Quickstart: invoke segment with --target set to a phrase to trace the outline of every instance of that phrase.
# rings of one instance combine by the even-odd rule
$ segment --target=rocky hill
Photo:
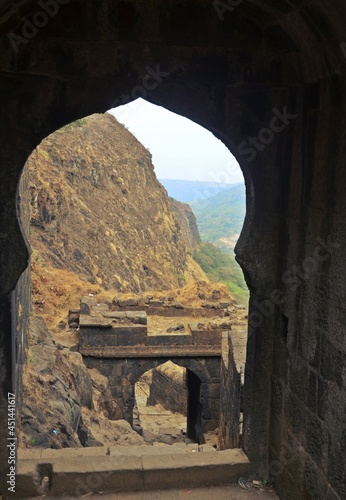
[[[197,221],[195,216],[191,208],[188,204],[180,202],[172,198],[170,198],[171,207],[176,216],[176,217],[179,222],[185,244],[188,252],[193,253],[194,250],[196,250],[201,242]]]
[[[25,367],[23,380],[24,388],[24,403],[21,416],[20,447],[56,448],[98,446],[119,444],[136,445],[143,444],[143,439],[134,431],[126,421],[121,420],[122,412],[111,395],[108,379],[96,370],[88,370],[79,353],[65,348],[52,337],[42,318],[34,317],[31,320],[27,362]]]
[[[30,172],[31,234],[31,246],[42,262],[74,272],[83,280],[100,285],[105,290],[112,289],[122,292],[141,292],[147,290],[173,288],[179,286],[179,278],[186,270],[186,243],[190,248],[194,238],[199,238],[198,233],[188,234],[184,226],[184,234],[171,208],[166,191],[156,178],[150,154],[134,136],[110,114],[91,116],[64,127],[45,139],[26,162]]]

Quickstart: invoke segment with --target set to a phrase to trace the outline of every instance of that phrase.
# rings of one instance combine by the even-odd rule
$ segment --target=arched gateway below
[[[178,334],[149,335],[147,329],[147,316],[145,311],[109,311],[107,304],[95,305],[94,299],[84,298],[81,303],[79,349],[88,368],[95,368],[108,378],[112,394],[123,414],[123,418],[133,425],[133,411],[135,403],[135,384],[144,373],[169,361],[186,369],[187,403],[187,436],[202,444],[204,432],[218,428],[220,419],[220,389],[222,342],[222,330],[194,330],[190,327],[189,333]],[[121,325],[116,321],[122,319]]]
[[[146,441],[161,441],[164,435],[169,435],[181,441],[186,439],[203,444],[204,438],[202,431],[202,418],[203,406],[201,398],[201,380],[192,370],[169,361],[144,373],[135,384],[135,407],[133,413],[133,428],[141,433]]]

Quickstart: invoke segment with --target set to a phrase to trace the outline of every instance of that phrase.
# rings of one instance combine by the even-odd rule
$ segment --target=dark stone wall
[[[105,0],[102,5],[94,0],[71,0],[33,36],[14,49],[9,40],[10,33],[22,34],[24,15],[32,19],[37,10],[37,2],[4,0],[0,8],[0,127],[0,212],[1,388],[0,451],[6,450],[6,419],[3,410],[12,381],[11,316],[11,294],[28,262],[28,253],[17,218],[16,193],[20,173],[32,149],[49,133],[71,121],[141,96],[189,118],[211,130],[236,156],[243,170],[247,189],[247,215],[236,252],[250,289],[249,333],[244,390],[244,447],[251,459],[263,460],[275,474],[276,486],[281,498],[296,499],[342,498],[346,496],[345,458],[346,368],[345,326],[346,240],[345,164],[346,160],[346,6],[343,0],[327,3],[320,0],[287,1],[245,0],[232,10],[216,11],[214,2],[153,1],[144,3]],[[151,90],[144,88],[149,68],[156,71],[157,81],[150,80]],[[329,256],[326,260],[321,240]]]
[[[342,165],[345,161],[345,115],[341,116],[339,111],[345,104],[345,93],[340,93],[343,82],[337,77],[306,86],[304,94],[306,106],[298,110],[300,136],[292,147],[292,164],[288,181],[290,195],[282,202],[278,244],[279,262],[276,288],[283,292],[280,307],[272,307],[269,293],[259,297],[261,302],[265,299],[270,301],[263,307],[272,312],[266,323],[270,321],[273,326],[271,378],[267,380],[271,387],[270,428],[270,463],[277,480],[277,487],[281,498],[310,498],[317,499],[346,497],[346,444],[345,437],[346,393],[346,357],[345,314],[346,270],[345,252],[346,236],[343,222],[346,215],[343,188],[346,184],[346,172]]]
[[[19,279],[15,289],[12,293],[11,300],[12,332],[12,347],[15,354],[14,367],[14,384],[17,403],[21,408],[23,398],[21,381],[24,365],[26,361],[26,354],[28,335],[30,316],[32,306],[31,299],[31,284],[30,267],[28,266]],[[17,205],[18,217],[24,238],[28,241],[30,228],[29,183],[29,175],[28,168],[24,167],[18,187],[17,198]]]
[[[239,448],[240,444],[240,415],[241,393],[241,377],[238,371],[234,360],[231,333],[226,332],[223,336],[222,348],[221,369],[220,398],[220,421],[218,437],[218,445],[220,450],[235,448]]]
[[[0,337],[0,374],[3,391],[1,399],[0,421],[3,425],[0,436],[0,450],[1,477],[0,492],[7,490],[5,478],[8,471],[7,462],[8,458],[7,437],[11,437],[8,433],[7,424],[8,392],[14,394],[16,403],[16,430],[18,431],[20,423],[20,410],[22,406],[23,396],[22,380],[23,370],[26,359],[26,353],[31,306],[31,292],[30,269],[29,265],[20,276],[15,287],[7,296],[3,296],[0,300],[1,317],[0,322],[3,328]],[[27,242],[29,236],[30,218],[28,180],[28,171],[24,168],[16,195],[16,210],[22,236]]]
[[[164,366],[161,365],[152,371],[152,381],[149,387],[150,391],[147,403],[148,405],[152,406],[158,403],[168,410],[185,415],[187,415],[187,395],[186,378],[184,374],[173,368]]]

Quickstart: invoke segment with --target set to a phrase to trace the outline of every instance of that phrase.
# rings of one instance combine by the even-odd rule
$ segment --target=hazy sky
[[[224,183],[234,183],[243,181],[243,176],[236,160],[223,143],[207,130],[186,118],[171,112],[162,107],[154,105],[140,98],[126,105],[120,106],[109,111],[134,134],[139,141],[152,153],[156,176],[163,179],[173,179],[196,180]]]

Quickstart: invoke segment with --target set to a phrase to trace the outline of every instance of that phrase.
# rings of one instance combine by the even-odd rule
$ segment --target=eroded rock
[[[102,414],[108,419],[115,420],[122,419],[123,415],[121,410],[114,399],[112,395],[110,390],[108,378],[103,375],[96,369],[88,369],[91,378],[93,391],[93,399],[95,407],[97,413]]]
[[[34,317],[31,321],[30,331],[29,362],[24,375],[24,401],[21,424],[22,436],[22,446],[27,447],[37,447],[52,448],[98,446],[109,443],[134,444],[142,444],[142,439],[131,428],[127,422],[116,423],[115,420],[122,418],[122,413],[112,397],[107,378],[101,375],[96,369],[90,370],[84,365],[82,357],[78,352],[72,352],[66,348],[59,349],[48,331],[43,319]]]

